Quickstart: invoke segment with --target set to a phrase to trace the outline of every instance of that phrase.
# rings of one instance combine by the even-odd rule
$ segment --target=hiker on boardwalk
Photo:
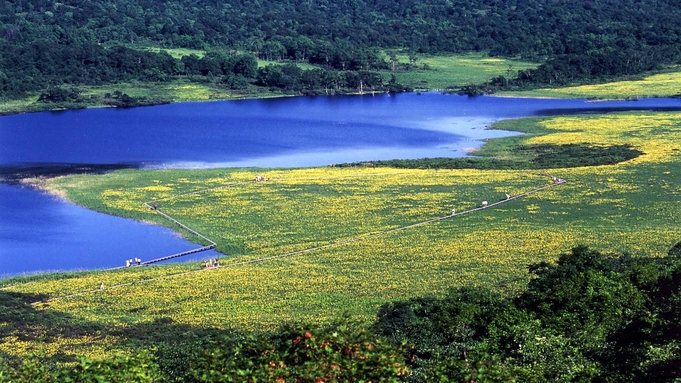
[[[157,203],[154,203],[153,205],[153,209],[156,210],[157,210]]]
[[[104,288],[104,282],[101,282],[100,285],[100,290],[103,290]]]
[[[506,193],[506,200],[509,200],[511,198],[510,194]]]

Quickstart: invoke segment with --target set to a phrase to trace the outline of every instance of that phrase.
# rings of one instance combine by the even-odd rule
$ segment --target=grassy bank
[[[232,327],[270,329],[282,321],[303,320],[321,323],[344,312],[368,322],[383,302],[428,294],[441,295],[451,286],[486,285],[513,295],[527,281],[526,265],[550,260],[581,242],[603,252],[628,252],[634,256],[662,256],[679,238],[681,209],[677,202],[681,193],[681,113],[635,113],[526,119],[502,122],[498,127],[531,132],[535,134],[492,140],[485,150],[498,157],[513,155],[509,148],[518,145],[548,144],[631,145],[644,153],[640,157],[614,165],[533,170],[443,170],[328,168],[280,170],[238,170],[234,169],[122,171],[96,176],[73,176],[50,180],[47,185],[64,193],[79,204],[108,213],[165,224],[141,202],[158,199],[159,208],[219,243],[217,249],[226,253],[222,264],[298,250],[397,227],[479,205],[482,200],[493,201],[550,183],[547,172],[566,179],[568,183],[528,197],[473,214],[290,257],[259,263],[209,270],[190,264],[2,280],[0,294],[13,316],[2,325],[0,352],[15,355],[38,349],[65,359],[77,352],[100,357],[114,350],[147,347],[207,331]],[[90,293],[33,306],[28,303],[85,291]],[[257,173],[271,180],[260,183],[251,182]],[[186,192],[222,187],[201,193],[178,196]],[[100,281],[108,288],[98,290]]]
[[[671,69],[676,71],[651,75],[644,78],[600,84],[548,89],[540,89],[528,91],[516,92],[500,92],[499,95],[531,97],[572,98],[601,99],[629,99],[659,97],[678,97],[681,93],[681,72],[676,68]]]
[[[55,104],[38,102],[39,93],[19,100],[10,100],[0,101],[0,114],[7,114],[69,108],[99,107],[104,106],[104,96],[118,91],[136,100],[141,104],[156,104],[160,103],[276,97],[287,95],[280,90],[271,90],[265,87],[250,85],[244,89],[235,90],[219,84],[208,82],[199,83],[183,77],[179,77],[167,82],[141,82],[110,84],[98,86],[78,86],[83,102],[76,104]],[[480,54],[470,55],[438,56],[418,56],[413,70],[402,72],[381,71],[386,83],[394,73],[400,83],[410,88],[423,89],[443,89],[452,86],[483,82],[497,76],[506,74],[509,67],[518,69],[534,67],[538,64],[504,59],[488,58]],[[171,49],[166,51],[176,58],[192,54],[200,56],[205,52],[185,49]],[[271,64],[282,65],[286,62],[261,61],[257,64],[261,67]],[[295,63],[304,70],[316,68],[311,64]],[[397,55],[400,62],[409,62],[408,56]],[[161,48],[138,48],[157,51]]]

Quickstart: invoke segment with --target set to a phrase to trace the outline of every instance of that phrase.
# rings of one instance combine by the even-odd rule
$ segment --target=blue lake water
[[[496,120],[541,115],[553,115],[625,110],[681,110],[681,99],[650,99],[635,101],[590,102],[583,100],[563,100],[457,96],[434,93],[392,95],[328,97],[300,97],[275,99],[174,104],[126,109],[96,109],[26,114],[0,117],[0,168],[17,168],[48,164],[130,164],[145,167],[211,167],[226,166],[297,167],[380,159],[464,156],[468,150],[482,145],[482,140],[516,133],[483,129]],[[167,229],[92,212],[32,189],[0,184],[0,275],[13,275],[26,272],[116,267],[133,257],[156,258],[195,247]],[[215,257],[217,253],[200,253],[195,258]]]
[[[99,213],[67,203],[57,198],[27,187],[12,186],[0,184],[0,269],[3,276],[29,272],[101,268],[108,268],[124,265],[126,259],[139,257],[147,261],[149,256],[156,258],[198,247],[177,236],[173,231],[156,226]],[[203,257],[208,258],[209,254],[203,253]]]

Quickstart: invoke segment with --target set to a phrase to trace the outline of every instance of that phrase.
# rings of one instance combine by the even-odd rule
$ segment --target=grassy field
[[[192,49],[184,48],[172,48],[150,47],[143,47],[142,49],[157,53],[164,51],[174,58],[179,59],[186,56],[195,55],[200,58],[204,56],[206,52],[205,50]],[[135,48],[134,46],[130,48]]]
[[[509,148],[519,144],[587,143],[593,145],[631,144],[645,153],[635,159],[615,165],[535,171],[463,170],[411,170],[383,168],[245,169],[122,171],[96,176],[71,176],[48,181],[48,186],[68,195],[71,200],[103,212],[166,224],[141,202],[158,199],[159,208],[214,240],[225,254],[220,264],[285,253],[410,224],[479,205],[482,200],[498,201],[507,193],[516,194],[550,183],[549,173],[567,179],[568,183],[497,207],[419,227],[267,262],[205,270],[195,263],[100,272],[59,274],[0,281],[0,296],[7,309],[0,327],[0,353],[15,355],[38,349],[67,360],[71,354],[105,355],[113,350],[152,346],[167,338],[178,339],[200,331],[225,328],[268,329],[283,321],[324,322],[345,312],[368,323],[383,302],[430,294],[439,295],[451,287],[466,285],[488,286],[512,294],[527,281],[526,266],[539,261],[551,261],[577,244],[586,244],[604,252],[629,252],[634,256],[661,256],[681,238],[678,217],[681,212],[681,113],[634,113],[525,119],[501,122],[497,127],[532,132],[524,136],[493,140],[485,149],[487,155],[511,156]],[[82,295],[33,306],[28,303],[85,291]],[[268,182],[251,183],[256,174],[270,178]],[[213,189],[184,197],[180,194],[204,189]],[[99,292],[100,281],[108,288]]]
[[[539,64],[516,60],[487,57],[481,54],[467,54],[465,55],[441,56],[418,56],[415,64],[418,69],[407,72],[396,72],[395,75],[399,83],[410,86],[416,89],[435,89],[442,90],[452,87],[457,87],[465,85],[483,83],[495,77],[516,74],[520,70],[537,67]],[[409,62],[408,56],[397,54],[398,62]],[[388,77],[391,72],[385,72]]]
[[[639,79],[613,82],[602,84],[546,89],[518,92],[500,92],[499,95],[511,95],[527,97],[583,98],[592,99],[629,99],[659,97],[676,97],[681,95],[681,72],[677,71],[671,72],[652,75]],[[670,68],[674,71],[680,68]]]
[[[240,99],[249,98],[260,98],[276,96],[277,94],[256,87],[252,87],[242,90],[233,90],[207,83],[203,84],[196,83],[183,79],[179,79],[174,81],[166,83],[125,83],[108,86],[86,87],[79,87],[83,92],[84,97],[92,96],[101,97],[107,93],[112,93],[117,90],[127,94],[132,97],[138,98],[142,97],[151,100],[163,100],[175,102],[184,102],[218,100]]]

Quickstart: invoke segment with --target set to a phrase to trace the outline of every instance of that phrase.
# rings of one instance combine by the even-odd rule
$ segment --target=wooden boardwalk
[[[147,265],[180,257],[205,251],[213,249],[217,246],[217,243],[201,234],[175,219],[159,210],[156,206],[150,205],[154,203],[154,201],[144,202],[146,206],[160,215],[174,223],[180,227],[190,232],[200,238],[210,243],[208,245],[204,246],[194,249],[170,255],[158,258],[143,262],[139,265]]]
[[[205,251],[216,248],[215,243],[210,245],[206,246],[186,251],[155,259],[143,262],[139,265],[146,265],[155,263],[172,259],[188,255]]]

